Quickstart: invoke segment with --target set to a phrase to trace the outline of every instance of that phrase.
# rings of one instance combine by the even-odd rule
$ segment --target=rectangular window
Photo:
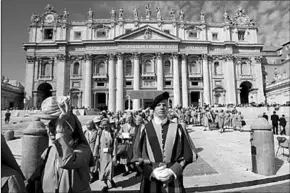
[[[80,40],[81,38],[81,32],[74,32],[74,39],[76,40]]]
[[[126,86],[132,86],[132,81],[126,81]]]
[[[78,82],[72,82],[72,87],[75,88],[80,88],[80,83]]]
[[[170,34],[170,30],[166,29],[162,31],[165,31],[163,32]]]
[[[165,86],[171,86],[171,81],[165,81]]]
[[[197,32],[195,31],[190,31],[189,34],[189,38],[197,38]]]
[[[196,82],[192,81],[191,84],[193,86],[198,86],[198,82]]]
[[[47,40],[52,40],[53,38],[53,29],[44,29],[44,39]]]
[[[107,36],[107,35],[106,31],[97,31],[96,35],[98,39],[99,38],[103,38]]]
[[[240,41],[244,41],[245,40],[244,36],[245,38],[245,31],[238,31],[238,40]]]
[[[131,29],[125,29],[125,34],[127,34],[131,32],[133,30]]]
[[[101,86],[99,87],[104,86],[105,86],[105,83],[103,82],[97,82],[97,86]]]
[[[212,33],[212,40],[218,40],[218,33]]]

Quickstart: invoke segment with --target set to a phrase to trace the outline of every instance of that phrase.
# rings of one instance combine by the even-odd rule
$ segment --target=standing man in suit
[[[276,111],[273,111],[273,115],[272,113],[271,118],[272,123],[273,131],[274,134],[278,134],[278,125],[279,117],[280,116],[276,115]]]
[[[190,143],[184,130],[180,124],[172,122],[167,118],[168,110],[168,103],[169,93],[165,91],[164,93],[156,97],[151,107],[154,111],[153,119],[147,123],[141,133],[140,139],[138,142],[138,150],[137,152],[140,166],[143,171],[143,177],[141,182],[140,191],[142,193],[170,192],[175,193],[181,193],[185,192],[183,184],[183,171],[186,166],[197,159],[197,155],[196,152],[192,151]]]

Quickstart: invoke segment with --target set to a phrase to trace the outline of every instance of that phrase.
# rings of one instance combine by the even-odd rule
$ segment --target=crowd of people
[[[99,180],[104,182],[103,192],[115,187],[114,176],[116,167],[121,165],[124,169],[123,177],[135,171],[137,176],[141,176],[140,192],[152,192],[162,190],[169,192],[183,192],[182,171],[187,165],[198,158],[194,145],[186,130],[186,125],[203,126],[205,131],[218,130],[222,133],[227,129],[241,130],[246,123],[241,113],[236,108],[215,110],[209,106],[184,108],[180,106],[173,108],[168,108],[168,100],[169,94],[166,92],[156,97],[150,108],[131,111],[110,112],[105,110],[91,120],[82,125],[69,106],[70,102],[69,97],[50,97],[43,101],[41,112],[34,116],[49,120],[47,127],[48,134],[52,143],[42,154],[40,163],[32,176],[26,180],[25,186],[28,192],[35,192],[37,185],[44,192],[91,192],[90,183]],[[274,133],[278,133],[277,129],[278,121],[284,129],[281,133],[285,132],[286,121],[284,114],[280,119],[274,112],[271,117]],[[264,114],[265,119],[269,118]]]

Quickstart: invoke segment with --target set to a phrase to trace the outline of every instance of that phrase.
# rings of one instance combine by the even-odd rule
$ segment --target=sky
[[[136,6],[139,8],[139,15],[145,15],[145,6],[150,1],[108,1],[86,0],[5,0],[1,0],[1,74],[8,77],[11,80],[15,79],[25,83],[25,52],[23,49],[23,43],[28,43],[28,29],[32,13],[43,14],[45,10],[46,5],[49,4],[53,6],[55,11],[62,13],[65,7],[69,13],[69,20],[76,21],[81,21],[86,20],[88,10],[91,8],[94,12],[94,18],[109,18],[111,9],[119,10],[122,6],[124,9],[124,17],[133,17],[133,7]],[[207,22],[222,22],[224,10],[228,10],[229,14],[233,15],[239,7],[242,7],[247,15],[255,20],[259,29],[258,34],[258,42],[267,46],[272,45],[278,47],[290,40],[290,1],[151,1],[152,9],[152,16],[155,17],[155,8],[160,6],[163,17],[169,17],[171,9],[179,10],[183,9],[185,13],[185,20],[192,21],[198,21],[200,13],[204,11]]]

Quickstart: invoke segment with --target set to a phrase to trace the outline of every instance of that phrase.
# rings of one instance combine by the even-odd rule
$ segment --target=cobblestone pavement
[[[253,173],[251,170],[252,165],[251,164],[250,141],[250,133],[228,130],[224,133],[220,134],[217,130],[209,131],[203,131],[203,127],[196,127],[188,126],[189,133],[198,151],[199,157],[198,161],[187,166],[184,172],[184,184],[189,192],[196,191],[210,191],[215,190],[216,187],[225,188],[231,184],[232,184],[231,188],[237,187],[246,182],[253,182],[257,183],[257,180],[264,180],[289,174],[289,169],[290,165],[287,161],[288,152],[286,150],[284,156],[280,150],[276,158],[276,175],[268,177]],[[139,189],[139,185],[140,178],[136,178],[134,173],[124,177],[120,174],[114,177],[118,187],[111,191],[120,191],[127,192]],[[7,142],[18,163],[21,164],[21,138]],[[96,192],[102,189],[104,183],[97,181],[91,184],[91,188]],[[278,146],[277,144],[276,135],[275,136],[275,153]],[[87,121],[83,119],[80,121],[84,122]],[[248,183],[249,187],[252,183]],[[91,118],[86,117],[87,120]]]

